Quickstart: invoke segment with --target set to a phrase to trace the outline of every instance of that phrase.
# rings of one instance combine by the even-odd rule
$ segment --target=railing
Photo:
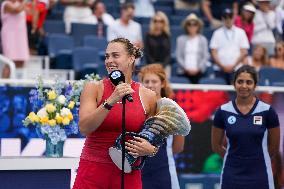
[[[6,57],[2,55],[0,55],[0,62],[5,64],[9,66],[10,70],[10,77],[11,79],[15,79],[16,77],[16,67],[14,62]]]
[[[222,85],[202,84],[185,84],[171,83],[172,88],[175,90],[183,90],[181,89],[188,90],[197,90],[208,91],[212,90],[225,91],[234,91],[234,87],[230,85]],[[22,86],[30,87],[34,87],[36,83],[37,82],[33,79],[20,79],[22,80],[16,79],[0,79],[0,85]],[[258,86],[256,89],[257,92],[266,92],[270,93],[279,92],[284,92],[284,87],[274,86]],[[52,85],[56,81],[52,80],[44,80],[44,86],[48,87],[48,86]],[[68,82],[72,82],[75,80],[66,80],[66,84]]]

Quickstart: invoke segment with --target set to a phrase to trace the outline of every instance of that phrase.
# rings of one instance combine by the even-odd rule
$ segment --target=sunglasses
[[[198,23],[196,22],[189,22],[188,21],[187,26],[198,26]]]
[[[164,23],[164,20],[158,19],[154,19],[153,22],[156,23]]]

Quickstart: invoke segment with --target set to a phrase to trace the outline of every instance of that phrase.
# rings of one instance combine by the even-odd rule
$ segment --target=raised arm
[[[6,3],[4,7],[4,12],[7,12],[13,14],[17,14],[25,10],[26,5],[26,1],[22,1],[22,2],[19,3],[21,4],[15,5],[9,2]]]
[[[103,96],[98,93],[103,91],[103,85],[101,80],[100,82],[94,83],[87,83],[84,88],[82,92],[80,100],[79,123],[80,130],[82,134],[87,135],[91,133],[97,129],[99,127],[106,117],[110,110],[104,108],[102,104],[98,107],[99,100],[100,102],[99,96]],[[114,91],[111,96],[106,99],[106,100],[109,105],[113,105],[119,101],[124,96],[128,94],[130,94],[134,92],[131,88],[129,84],[125,83],[117,85]]]
[[[99,87],[100,88],[102,87],[100,82],[96,83],[87,83],[84,88],[81,94],[80,100],[79,121],[80,132],[85,135],[87,135],[96,130],[100,125],[108,114],[109,110],[105,109],[102,105],[98,107],[97,108],[98,102],[97,103]]]

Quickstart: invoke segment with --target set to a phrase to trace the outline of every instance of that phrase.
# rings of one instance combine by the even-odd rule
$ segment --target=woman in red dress
[[[131,94],[133,98],[133,102],[126,102],[126,131],[133,132],[139,132],[144,122],[147,117],[155,114],[156,110],[156,93],[131,80],[135,61],[136,59],[141,57],[141,51],[137,48],[125,38],[118,38],[109,42],[106,50],[105,59],[105,63],[107,71],[119,70],[123,72],[125,76],[125,83],[114,86],[109,79],[104,79],[95,83],[90,83],[86,84],[81,94],[80,105],[79,124],[81,133],[87,136],[81,157],[77,175],[73,189],[116,189],[120,188],[121,182],[121,171],[112,161],[108,153],[108,149],[114,145],[116,138],[121,134],[122,107],[121,100],[126,94]],[[149,142],[141,138],[137,138],[130,143],[125,143],[130,154],[137,156],[142,156],[153,155],[156,151],[156,147],[152,146]],[[141,174],[139,170],[135,170],[125,175],[125,189],[142,189]]]

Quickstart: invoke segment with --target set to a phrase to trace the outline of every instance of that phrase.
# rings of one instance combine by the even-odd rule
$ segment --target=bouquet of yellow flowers
[[[99,79],[98,75],[90,74],[92,75],[87,75],[85,80],[79,80],[72,83],[67,83],[60,81],[56,78],[55,84],[52,85],[50,89],[44,89],[43,84],[43,80],[39,77],[37,81],[36,89],[32,89],[30,92],[30,97],[29,99],[32,106],[32,110],[29,114],[23,121],[24,126],[35,125],[41,138],[50,139],[51,143],[55,145],[61,141],[65,141],[68,135],[73,134],[77,134],[79,130],[78,127],[78,123],[79,101],[80,95],[85,83],[88,81],[95,81]]]

